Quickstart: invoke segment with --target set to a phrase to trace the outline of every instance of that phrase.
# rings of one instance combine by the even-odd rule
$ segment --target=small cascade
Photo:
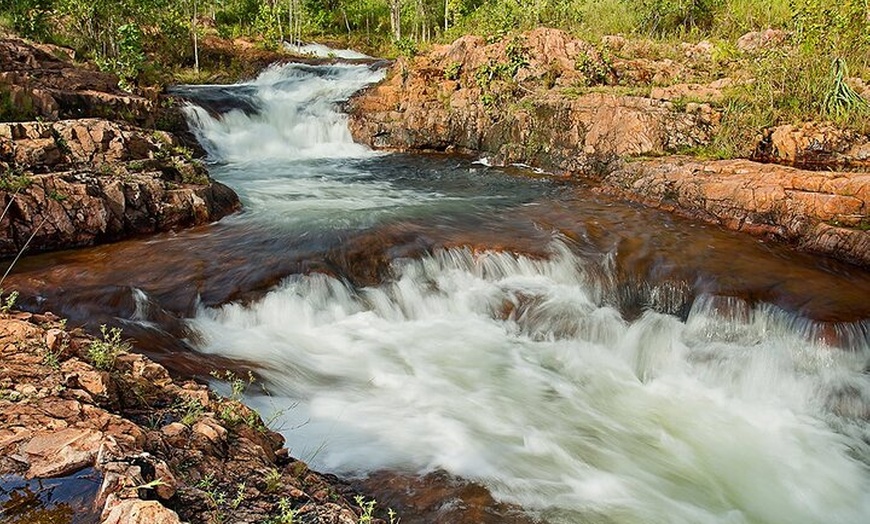
[[[288,64],[271,66],[251,82],[229,86],[178,86],[172,93],[194,102],[185,108],[191,128],[208,152],[212,160],[226,162],[259,161],[265,159],[353,158],[372,154],[368,148],[354,143],[347,128],[347,118],[339,109],[340,104],[361,88],[383,78],[385,71],[368,65],[321,65]],[[236,108],[227,110],[235,96],[241,101]],[[226,111],[216,115],[216,109]]]

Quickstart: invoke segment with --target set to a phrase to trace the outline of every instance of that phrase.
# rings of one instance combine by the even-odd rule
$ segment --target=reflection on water
[[[94,501],[102,480],[101,475],[92,468],[88,468],[68,477],[45,479],[26,480],[16,476],[9,475],[0,477],[0,522],[7,524],[94,524],[100,521],[100,508],[95,508]]]

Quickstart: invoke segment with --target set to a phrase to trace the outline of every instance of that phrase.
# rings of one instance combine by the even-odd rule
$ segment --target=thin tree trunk
[[[444,5],[444,27],[445,33],[446,33],[448,29],[449,9],[449,0],[445,0]]]
[[[401,40],[401,0],[390,0],[389,6],[390,10],[390,19],[392,32],[395,40]]]
[[[197,9],[197,5],[196,0],[194,0],[193,5],[192,23],[191,24],[193,36],[194,53],[195,61],[195,71],[199,73],[200,66],[199,61],[198,44],[198,40],[196,27]]]

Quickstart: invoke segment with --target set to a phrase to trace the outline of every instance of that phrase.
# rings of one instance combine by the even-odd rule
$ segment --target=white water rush
[[[193,129],[213,160],[223,161],[243,161],[268,158],[284,159],[357,157],[371,154],[369,149],[354,143],[347,128],[345,115],[339,111],[338,105],[359,89],[384,77],[384,70],[362,65],[308,66],[300,63],[269,67],[253,81],[233,86],[187,86],[184,92],[213,92],[219,90],[229,97],[238,97],[245,101],[245,107],[233,109],[217,117],[196,104],[186,108]]]
[[[870,388],[861,368],[865,356],[812,345],[780,325],[777,315],[760,308],[740,321],[714,307],[712,300],[699,300],[686,322],[651,312],[629,324],[613,309],[599,305],[600,289],[584,275],[582,263],[560,244],[549,261],[536,261],[503,253],[474,253],[463,249],[438,252],[431,257],[397,263],[394,282],[356,290],[323,274],[293,277],[250,308],[234,304],[201,312],[194,325],[208,338],[202,350],[259,363],[273,397],[255,400],[267,415],[278,406],[296,406],[282,415],[289,445],[319,467],[343,473],[391,467],[427,471],[439,468],[486,484],[499,497],[536,511],[549,522],[861,523],[870,512],[866,411]]]
[[[773,306],[704,294],[695,298],[685,318],[648,311],[631,319],[609,304],[617,274],[606,264],[593,268],[571,243],[556,236],[546,257],[535,258],[502,251],[459,248],[429,250],[423,257],[394,259],[381,283],[365,286],[316,272],[292,275],[256,302],[201,309],[191,323],[201,336],[199,351],[255,362],[270,394],[247,399],[268,418],[273,412],[293,454],[323,470],[352,475],[388,468],[413,472],[443,470],[486,485],[499,500],[515,503],[546,523],[862,524],[870,521],[870,377],[865,371],[870,351],[866,335],[851,352],[829,347],[796,329],[793,316]],[[340,66],[318,72],[287,66],[267,71],[253,83],[262,112],[231,111],[218,118],[201,109],[192,109],[197,127],[214,158],[248,162],[249,169],[220,171],[248,193],[252,214],[291,214],[313,231],[329,219],[357,220],[354,214],[331,206],[296,208],[288,202],[315,202],[329,188],[346,187],[346,194],[444,209],[438,195],[396,187],[391,180],[369,180],[358,165],[335,163],[335,157],[369,154],[351,141],[334,103],[380,75],[364,66]],[[305,173],[302,187],[290,173],[270,187],[282,158]],[[252,198],[251,187],[274,198]]]

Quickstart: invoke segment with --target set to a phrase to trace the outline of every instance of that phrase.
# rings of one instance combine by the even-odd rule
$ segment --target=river
[[[235,86],[182,86],[177,92],[201,104],[188,109],[192,126],[208,152],[211,176],[239,192],[246,210],[210,226],[93,248],[27,257],[9,280],[31,307],[49,308],[77,323],[122,325],[144,350],[177,372],[201,375],[226,367],[255,370],[262,389],[251,388],[247,399],[285,435],[291,452],[318,469],[352,477],[386,470],[411,475],[440,472],[484,485],[495,498],[547,523],[864,523],[870,518],[870,272],[597,194],[593,182],[564,179],[518,167],[495,168],[481,158],[376,153],[352,142],[340,102],[384,73],[366,65],[288,65],[270,68],[253,81]],[[419,522],[443,522],[434,514],[416,516]]]

